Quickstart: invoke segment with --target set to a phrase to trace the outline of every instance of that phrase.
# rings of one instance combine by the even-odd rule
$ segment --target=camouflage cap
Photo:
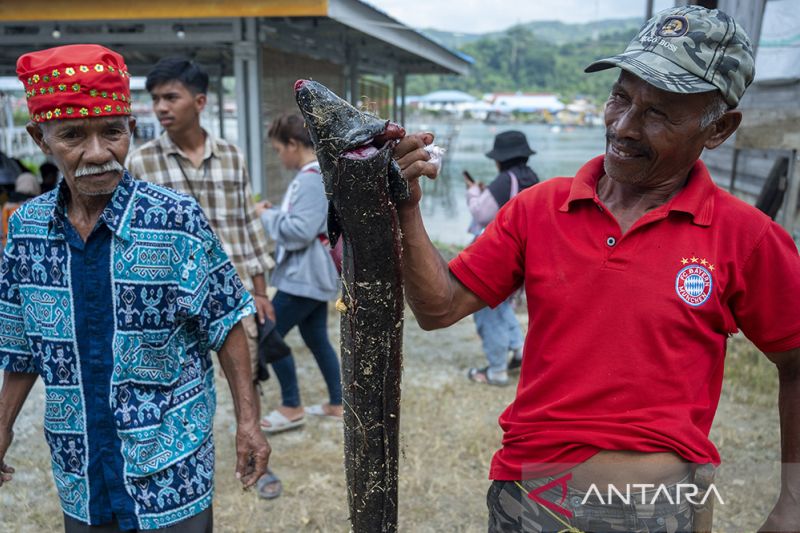
[[[683,6],[666,9],[647,21],[622,54],[592,62],[584,72],[593,72],[615,67],[619,67],[663,90],[680,93],[695,93],[719,90],[729,106],[736,106],[754,76],[754,62],[752,45],[749,38],[741,26],[731,17],[719,10],[711,10],[698,6]]]

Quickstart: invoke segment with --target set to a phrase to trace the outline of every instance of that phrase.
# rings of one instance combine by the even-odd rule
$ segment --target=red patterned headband
[[[68,45],[25,54],[17,60],[17,75],[24,85],[31,119],[35,122],[44,122],[52,120],[127,115],[131,115],[129,80],[130,76],[122,57],[117,53],[98,45]]]

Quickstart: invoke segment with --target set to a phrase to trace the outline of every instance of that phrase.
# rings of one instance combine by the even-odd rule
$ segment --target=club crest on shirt
[[[694,307],[701,306],[707,301],[711,294],[713,283],[712,273],[715,269],[714,265],[704,258],[693,257],[689,258],[681,258],[682,267],[676,276],[675,285],[676,292],[681,299],[688,304]]]

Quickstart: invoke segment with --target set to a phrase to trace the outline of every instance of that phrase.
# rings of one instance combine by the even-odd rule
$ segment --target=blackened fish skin
[[[342,299],[344,305],[341,323],[341,346],[344,417],[345,462],[351,523],[354,533],[392,532],[397,530],[399,429],[402,362],[403,296],[400,231],[395,204],[408,196],[407,184],[392,156],[391,147],[394,139],[405,134],[399,126],[357,110],[319,83],[302,80],[295,85],[297,103],[304,117],[317,153],[329,202],[329,228],[333,244],[340,234],[343,238]],[[374,148],[365,159],[349,157],[347,153],[372,142]]]

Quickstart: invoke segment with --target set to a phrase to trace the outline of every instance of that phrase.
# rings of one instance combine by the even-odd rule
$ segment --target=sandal
[[[342,420],[344,416],[340,415],[333,415],[326,412],[322,404],[315,404],[305,408],[305,413],[309,415],[317,416],[321,417],[325,417],[337,420]]]
[[[301,427],[306,422],[303,416],[291,421],[278,410],[274,410],[260,420],[260,429],[266,433],[271,434]]]
[[[504,380],[494,378],[490,378],[488,371],[489,371],[489,367],[480,368],[469,368],[467,375],[470,380],[476,383],[497,386],[503,387],[509,384],[508,377]]]
[[[264,499],[274,499],[278,497],[282,494],[282,482],[268,467],[267,473],[260,478],[259,479],[256,484],[257,494]]]

